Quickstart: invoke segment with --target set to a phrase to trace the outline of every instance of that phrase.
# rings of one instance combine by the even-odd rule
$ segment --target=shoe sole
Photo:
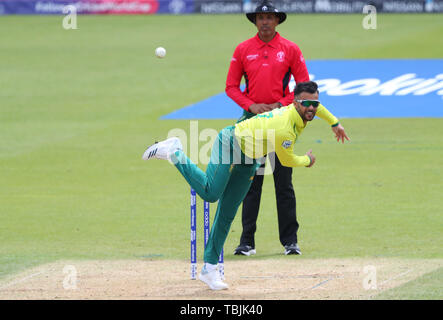
[[[293,251],[285,251],[285,255],[301,255],[303,254],[299,251],[291,252]]]
[[[246,251],[234,252],[235,255],[240,256],[248,256],[248,257],[253,255],[257,253],[255,250],[248,250],[250,251]]]

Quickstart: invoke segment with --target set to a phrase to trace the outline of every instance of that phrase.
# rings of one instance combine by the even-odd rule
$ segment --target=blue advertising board
[[[0,15],[17,14],[54,14],[56,15],[67,14],[63,11],[64,7],[70,5],[75,7],[78,14],[188,14],[194,12],[194,0],[0,0]]]
[[[311,79],[319,84],[320,99],[325,106],[339,118],[365,118],[378,117],[382,118],[401,117],[443,117],[443,59],[427,59],[415,60],[411,59],[393,60],[315,60],[307,61],[307,65]],[[162,119],[234,119],[239,118],[243,110],[222,91],[221,93],[175,111],[162,117]],[[292,91],[295,84],[292,80],[290,87]]]
[[[159,0],[159,7],[157,13],[162,14],[189,14],[194,12],[194,0]]]
[[[77,7],[77,13],[82,14],[181,14],[197,13],[208,14],[241,13],[252,11],[261,1],[257,0],[76,0],[72,1],[66,0],[0,0],[0,15],[13,14],[62,14],[61,6],[72,5]],[[289,13],[364,13],[364,7],[369,4],[376,8],[376,12],[419,13],[432,13],[443,12],[443,0],[373,0],[369,1],[353,0],[273,0],[274,4],[282,11]]]

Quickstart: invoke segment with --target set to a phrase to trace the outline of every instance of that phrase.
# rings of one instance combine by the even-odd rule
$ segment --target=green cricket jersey
[[[298,137],[303,131],[306,126],[293,104],[261,114],[235,124],[235,136],[244,154],[251,158],[255,159],[260,158],[271,152],[275,151],[282,165],[289,167],[309,166],[310,162],[310,158],[306,155],[300,156],[294,155],[294,145]],[[338,119],[327,110],[324,106],[320,104],[315,115],[328,122],[332,126],[338,125]]]

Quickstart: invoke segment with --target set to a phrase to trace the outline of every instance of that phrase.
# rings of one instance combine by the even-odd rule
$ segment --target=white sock
[[[218,265],[214,265],[209,263],[205,263],[205,267],[208,272],[212,272],[212,271],[216,270],[217,266]]]

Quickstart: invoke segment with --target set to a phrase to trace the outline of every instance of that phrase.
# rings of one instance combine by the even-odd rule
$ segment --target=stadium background
[[[81,0],[77,1],[61,0],[0,0],[0,14],[61,14],[65,5],[72,4],[76,6],[78,13],[91,14],[187,14],[191,13],[214,14],[247,12],[256,6],[257,1],[245,0],[226,0],[222,1],[200,0]],[[365,5],[372,5],[376,7],[378,12],[393,13],[422,13],[443,12],[443,0],[397,0],[389,1],[373,0],[369,1],[347,0],[311,0],[305,1],[275,0],[275,5],[283,11],[290,13],[361,13]]]
[[[314,121],[296,147],[301,152],[312,148],[318,156],[318,166],[312,170],[297,170],[294,177],[300,221],[300,242],[304,255],[287,260],[279,244],[272,179],[265,179],[262,206],[258,222],[257,255],[246,261],[231,254],[240,236],[240,220],[237,216],[225,247],[227,279],[232,288],[224,295],[212,295],[198,283],[189,281],[189,188],[171,167],[160,161],[147,164],[139,159],[149,142],[163,138],[173,129],[189,130],[189,119],[160,120],[164,116],[223,92],[228,64],[236,44],[255,34],[254,26],[240,13],[254,3],[169,1],[132,3],[118,2],[76,2],[79,13],[115,13],[131,7],[164,14],[132,15],[80,15],[77,30],[63,30],[61,11],[65,2],[0,0],[0,188],[0,298],[111,298],[298,299],[367,298],[442,299],[442,182],[443,132],[440,89],[423,96],[405,95],[416,103],[410,107],[417,113],[402,119],[402,105],[378,95],[372,96],[374,102],[390,101],[379,108],[391,112],[391,117],[358,117],[341,119],[353,142],[339,146],[320,121]],[[282,9],[292,13],[278,31],[301,47],[308,62],[332,65],[331,60],[354,61],[391,59],[431,64],[430,71],[423,75],[406,65],[404,70],[424,79],[442,74],[443,30],[440,1],[372,1],[379,11],[377,30],[363,30],[362,2],[340,1],[275,1]],[[379,270],[379,290],[362,291],[363,267],[374,264]],[[77,266],[79,273],[78,291],[62,290],[65,265]],[[218,130],[233,123],[232,119],[199,120],[199,130]],[[165,59],[155,58],[154,51],[157,46],[164,46],[168,52]],[[361,94],[348,96],[358,110]],[[329,279],[320,276],[337,275],[317,290],[309,290]],[[361,67],[346,69],[358,79]],[[353,292],[346,285],[346,279],[355,280]],[[393,64],[382,69],[389,74]],[[172,277],[175,282],[161,282]],[[308,278],[315,270],[317,277]]]

